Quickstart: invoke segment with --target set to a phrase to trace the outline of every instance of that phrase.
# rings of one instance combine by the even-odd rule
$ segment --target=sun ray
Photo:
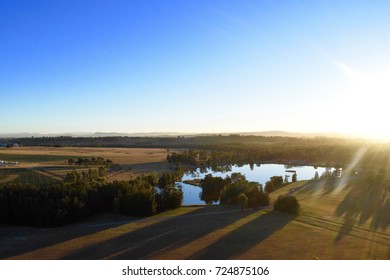
[[[340,191],[344,189],[344,188],[347,184],[350,176],[355,174],[355,169],[367,151],[367,147],[366,146],[362,146],[355,154],[351,162],[350,163],[343,172],[339,183],[338,183],[333,195],[337,195]]]

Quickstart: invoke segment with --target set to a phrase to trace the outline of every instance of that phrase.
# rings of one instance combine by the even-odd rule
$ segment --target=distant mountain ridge
[[[260,132],[251,132],[207,133],[191,133],[169,132],[149,132],[131,133],[109,132],[101,132],[89,133],[85,132],[61,133],[47,133],[49,134],[41,133],[0,133],[0,138],[20,138],[43,137],[58,137],[62,136],[67,137],[173,137],[182,136],[189,137],[202,136],[221,135],[225,136],[233,134],[235,135],[250,136],[282,137],[338,137],[346,138],[355,137],[352,135],[337,133],[304,133],[298,132],[276,131],[262,131]]]

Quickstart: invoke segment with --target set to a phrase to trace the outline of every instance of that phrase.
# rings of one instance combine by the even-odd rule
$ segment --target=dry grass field
[[[143,219],[136,219],[110,214],[102,214],[82,223],[51,229],[44,229],[8,227],[0,229],[0,237],[3,241],[0,246],[0,258],[9,259],[299,259],[390,259],[390,231],[388,227],[389,215],[371,212],[370,216],[350,213],[358,209],[367,208],[371,206],[359,200],[364,204],[357,208],[349,201],[350,193],[355,191],[352,186],[339,189],[341,179],[310,182],[303,181],[288,185],[272,194],[273,198],[288,193],[293,189],[301,204],[302,212],[298,217],[273,211],[269,208],[257,210],[248,209],[241,212],[238,206],[217,206],[185,207]]]
[[[5,259],[390,259],[390,196],[386,187],[366,186],[353,177],[346,177],[311,181],[301,181],[287,185],[271,194],[271,200],[276,199],[280,195],[296,195],[301,205],[301,212],[299,217],[272,211],[271,207],[254,211],[250,209],[241,212],[238,206],[217,206],[185,207],[143,219],[138,219],[112,214],[103,213],[81,223],[50,229],[40,229],[28,227],[0,226],[0,258]],[[71,148],[21,147],[16,149],[0,149],[0,160],[19,161],[19,166],[6,167],[10,170],[25,170],[24,174],[6,173],[2,167],[1,180],[25,180],[44,181],[46,177],[59,180],[73,167],[67,165],[67,158],[102,157],[114,161],[115,167],[108,175],[111,180],[122,179],[126,180],[140,173],[169,170],[169,166],[165,160],[168,151],[161,149]]]
[[[67,160],[71,158],[77,159],[78,157],[84,158],[101,157],[105,159],[109,159],[113,161],[115,165],[108,174],[109,181],[118,180],[128,180],[138,174],[152,172],[150,171],[163,172],[169,170],[169,165],[166,161],[166,157],[168,153],[166,149],[150,148],[86,148],[82,147],[78,148],[72,147],[19,147],[10,149],[4,148],[0,148],[0,160],[11,162],[18,162],[18,165],[9,166],[6,168],[21,168],[28,169],[36,173],[60,180],[64,177],[66,173],[70,172],[74,167],[67,164]],[[86,167],[75,167],[81,171],[90,168],[94,168],[94,166]],[[11,178],[2,178],[2,182],[7,182]]]
[[[0,159],[11,161],[19,161],[25,163],[43,162],[47,163],[66,164],[66,159],[81,157],[85,158],[96,157],[101,157],[112,160],[115,164],[136,164],[154,162],[160,162],[165,160],[168,152],[164,149],[158,148],[99,148],[77,147],[19,147],[10,149],[4,148],[0,148]]]

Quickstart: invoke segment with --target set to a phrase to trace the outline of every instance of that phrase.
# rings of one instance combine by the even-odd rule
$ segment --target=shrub
[[[177,189],[176,187],[168,187],[170,188],[165,188],[158,190],[156,195],[157,209],[158,211],[162,211],[170,209],[174,209],[180,207],[181,207],[183,198],[183,193],[181,189]]]
[[[296,197],[294,196],[279,196],[275,202],[274,203],[274,210],[275,210],[292,214],[298,215],[300,210],[300,205]]]

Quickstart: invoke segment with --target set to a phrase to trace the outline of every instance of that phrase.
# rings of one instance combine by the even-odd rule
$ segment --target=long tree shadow
[[[320,180],[310,181],[308,182],[304,185],[300,187],[297,191],[300,194],[312,194],[317,192],[323,189],[324,185],[325,187],[329,179],[318,179]]]
[[[143,259],[158,258],[158,254],[171,251],[212,232],[235,222],[252,213],[251,211],[241,212],[239,210],[229,211],[215,212],[212,207],[206,207],[184,215],[170,218],[166,220],[150,225],[122,235],[81,249],[74,253],[68,255],[63,259]]]
[[[349,180],[350,176],[345,175],[342,177],[333,178],[329,178],[326,180],[326,184],[323,186],[322,193],[322,197],[332,194],[334,192],[342,190],[348,190],[351,186],[347,184],[348,180]]]
[[[56,228],[50,228],[44,229],[40,228],[28,227],[6,226],[0,227],[0,240],[2,240],[2,244],[0,244],[0,259],[11,258],[26,253],[55,245],[64,242],[77,238],[96,233],[123,225],[140,219],[121,216],[117,216],[114,221],[105,219],[101,219],[97,222],[81,222]],[[40,256],[40,258],[45,259],[45,256]]]
[[[274,233],[280,230],[296,217],[295,216],[274,211],[271,211],[236,229],[213,244],[200,252],[192,256],[191,259],[229,259],[238,256],[261,242]]]
[[[337,178],[339,177],[335,178],[323,178],[316,180],[310,181],[298,189],[297,192],[302,195],[307,194],[311,195],[316,193],[320,193],[321,191],[321,196],[325,196],[330,194],[335,191],[341,187],[345,187],[347,188],[349,186],[341,186],[342,182],[343,182],[343,178]]]
[[[383,182],[367,182],[367,180],[355,180],[350,182],[350,190],[338,206],[335,212],[335,215],[344,219],[344,223],[335,239],[335,243],[339,241],[346,235],[349,234],[355,225],[361,226],[362,225],[368,225],[369,229],[373,231],[380,229],[384,231],[390,224],[390,199],[388,194],[387,187]]]

